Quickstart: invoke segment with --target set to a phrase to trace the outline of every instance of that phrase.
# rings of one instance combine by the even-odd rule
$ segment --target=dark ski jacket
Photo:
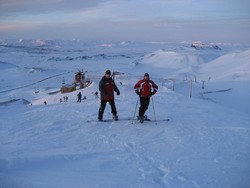
[[[80,91],[77,95],[79,100],[80,98],[81,100],[82,95]]]
[[[111,77],[109,79],[104,76],[103,76],[99,83],[99,90],[101,94],[100,93],[101,99],[102,100],[107,100],[105,101],[114,100],[114,90],[119,96],[120,92],[119,89],[118,89],[113,80]]]
[[[134,88],[136,93],[142,97],[147,98],[149,98],[157,92],[158,88],[158,87],[152,80],[148,79],[150,80],[146,80],[144,79],[139,81],[135,84]]]

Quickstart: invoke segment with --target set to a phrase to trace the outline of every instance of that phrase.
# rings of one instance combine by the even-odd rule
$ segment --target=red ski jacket
[[[134,88],[136,93],[140,95],[140,96],[145,98],[149,98],[157,92],[158,88],[158,86],[151,80],[149,80],[151,79],[147,80],[144,79],[139,81],[135,84]]]
[[[99,90],[101,93],[101,100],[107,100],[105,101],[114,100],[114,90],[119,96],[120,92],[114,82],[112,78],[110,77],[109,79],[104,76],[103,76],[99,83]]]

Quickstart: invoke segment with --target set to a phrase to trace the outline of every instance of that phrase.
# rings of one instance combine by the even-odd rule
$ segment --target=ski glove
[[[141,94],[141,92],[136,92],[136,94],[140,96]]]
[[[118,96],[119,94],[120,96],[120,91],[119,90],[116,92]]]
[[[151,92],[150,94],[151,96],[155,94],[155,92]]]

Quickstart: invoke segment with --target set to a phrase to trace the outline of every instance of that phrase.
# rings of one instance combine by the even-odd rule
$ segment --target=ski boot
[[[114,115],[113,118],[114,121],[118,121],[118,116],[116,115]]]
[[[98,116],[98,121],[103,121],[103,117],[102,116]]]
[[[143,123],[144,121],[144,116],[136,116],[140,123]]]
[[[144,121],[150,121],[150,120],[147,116],[147,115],[142,116],[144,117]]]

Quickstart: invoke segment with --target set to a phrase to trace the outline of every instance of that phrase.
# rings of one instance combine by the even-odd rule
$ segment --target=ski
[[[147,122],[167,122],[171,120],[168,118],[167,119],[163,119],[155,120],[147,119],[142,122],[142,123]],[[136,119],[133,120],[138,123],[140,122],[141,124],[140,120]]]
[[[127,117],[125,118],[118,118],[118,120],[113,119],[109,119],[97,120],[87,120],[87,123],[96,122],[101,122],[99,123],[106,122],[112,122],[127,121],[132,120],[132,118],[131,117]]]
[[[138,116],[137,115],[137,119],[134,119],[132,123],[133,125],[134,121],[137,121],[142,124],[145,122],[156,122],[154,123],[161,122],[170,121],[170,119],[169,118],[157,120],[152,120],[147,117],[147,115],[144,115],[142,119]]]
[[[148,118],[146,118],[142,121],[144,122],[140,122],[140,120],[138,118],[134,119],[133,119],[130,117],[126,117],[124,118],[120,118],[117,120],[111,119],[95,120],[87,120],[86,123],[98,122],[102,123],[103,121],[103,123],[108,122],[114,122],[125,121],[129,121],[133,120],[133,123],[131,124],[136,123],[136,124],[139,123],[143,124],[145,122],[156,122],[154,123],[161,122],[167,122],[171,120],[168,118],[166,119],[152,120]]]
[[[132,118],[128,117],[126,118],[118,118],[118,120],[112,119],[104,119],[99,122],[112,122],[125,121],[132,120]]]

